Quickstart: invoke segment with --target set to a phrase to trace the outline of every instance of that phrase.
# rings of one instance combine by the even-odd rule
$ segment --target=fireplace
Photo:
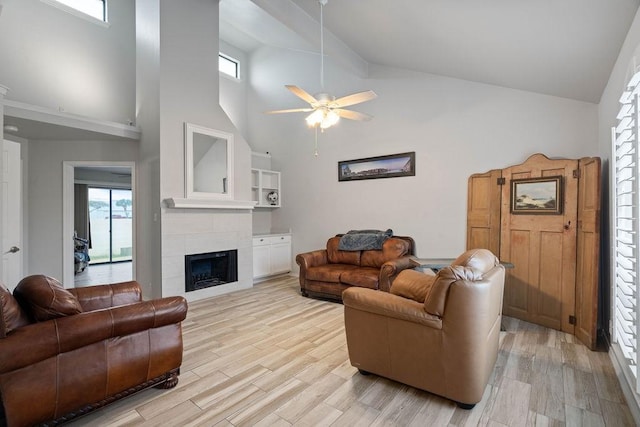
[[[237,280],[237,250],[229,250],[227,251],[214,252],[199,254],[185,255],[185,291],[188,292],[238,281]]]

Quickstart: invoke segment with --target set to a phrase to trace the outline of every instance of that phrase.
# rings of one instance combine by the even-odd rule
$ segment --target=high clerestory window
[[[76,15],[82,16],[83,14],[96,19],[100,21],[107,22],[106,0],[40,0],[44,2]]]
[[[239,61],[230,57],[230,56],[220,53],[219,56],[219,71],[223,73],[236,79],[240,79],[240,70]]]

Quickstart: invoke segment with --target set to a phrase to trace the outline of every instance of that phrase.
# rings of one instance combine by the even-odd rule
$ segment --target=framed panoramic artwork
[[[552,176],[537,178],[515,179],[511,181],[511,214],[562,214],[563,204],[563,176]]]
[[[369,179],[385,178],[409,176],[415,176],[415,152],[406,152],[397,154],[365,158],[338,162],[338,181],[349,181]]]

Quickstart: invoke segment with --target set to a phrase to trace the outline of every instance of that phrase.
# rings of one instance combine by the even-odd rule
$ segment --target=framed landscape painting
[[[516,179],[511,181],[511,214],[562,214],[563,188],[563,183],[562,176],[553,176],[551,177]]]
[[[338,177],[339,181],[347,181],[396,177],[409,176],[415,176],[415,152],[406,152],[397,154],[343,161],[338,162]]]

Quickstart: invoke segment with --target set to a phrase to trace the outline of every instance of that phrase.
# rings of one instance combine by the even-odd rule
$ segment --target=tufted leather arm
[[[83,313],[28,325],[15,330],[12,334],[0,340],[0,374],[22,368],[57,355],[75,350],[110,338],[123,336],[146,330],[180,322],[186,318],[187,304],[183,297],[168,297],[160,299],[117,307]]]
[[[67,289],[78,299],[81,306],[84,311],[90,311],[134,303],[142,301],[142,292],[139,283],[135,281],[128,281],[119,283],[93,286]]]
[[[296,257],[296,263],[300,266],[299,279],[301,287],[304,287],[304,282],[306,275],[307,268],[328,264],[328,255],[326,249],[322,249],[320,250],[315,250],[310,252],[298,254]]]

